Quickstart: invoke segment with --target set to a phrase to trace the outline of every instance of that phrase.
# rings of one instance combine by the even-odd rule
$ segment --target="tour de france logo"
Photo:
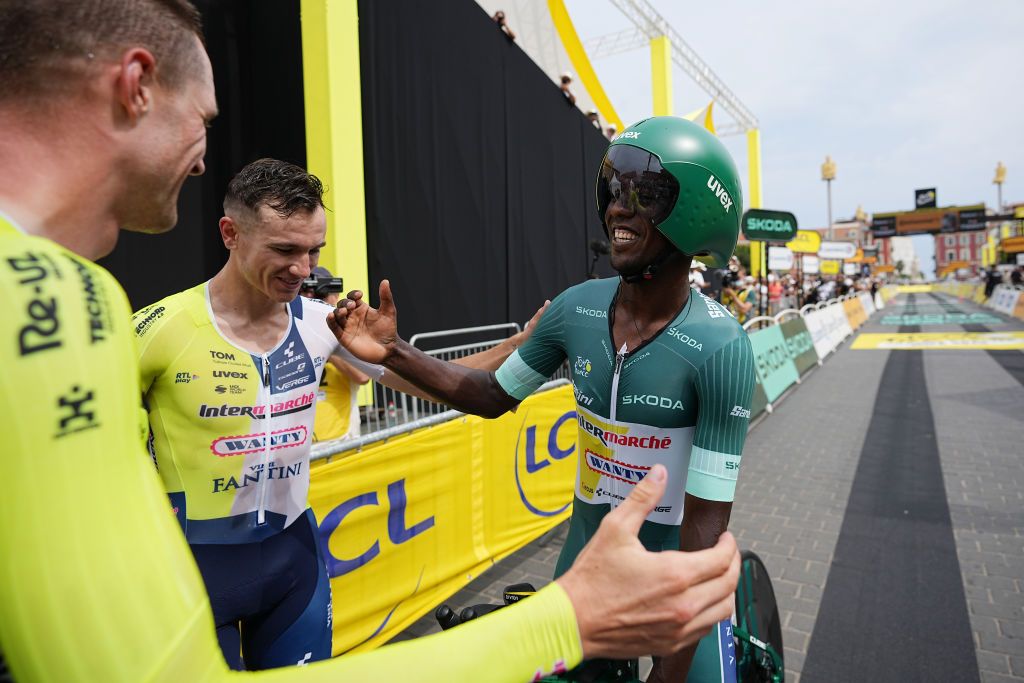
[[[592,369],[591,361],[580,356],[578,356],[574,367],[574,371],[577,376],[588,377]]]

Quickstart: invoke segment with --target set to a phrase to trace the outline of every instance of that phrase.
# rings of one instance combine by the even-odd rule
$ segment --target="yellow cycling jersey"
[[[330,354],[337,353],[375,380],[384,375],[382,367],[361,362],[340,346],[325,322],[331,307],[322,301],[298,297],[285,306],[289,316],[288,327],[276,346],[265,353],[253,353],[232,343],[220,331],[210,305],[208,286],[203,283],[138,311],[133,318],[140,362],[141,386],[151,428],[150,449],[189,543],[245,543],[259,541],[289,526],[308,509],[309,465],[317,391]]]
[[[356,437],[360,435],[360,421],[358,395],[360,385],[328,362],[325,367],[318,391],[313,436],[314,442]]]
[[[541,672],[575,666],[581,659],[580,637],[570,601],[556,583],[517,605],[440,634],[300,668],[253,672],[230,672],[222,659],[203,583],[142,442],[145,416],[139,404],[138,374],[128,300],[110,273],[48,240],[25,235],[0,214],[0,286],[10,311],[0,321],[4,373],[0,373],[0,425],[6,441],[0,453],[5,479],[4,503],[0,507],[0,647],[16,681],[196,681],[225,681],[241,678],[273,682],[418,681],[429,683],[476,679],[525,681]]]

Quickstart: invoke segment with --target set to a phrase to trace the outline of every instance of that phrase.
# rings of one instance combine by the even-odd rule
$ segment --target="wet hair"
[[[156,76],[162,84],[174,87],[181,84],[188,73],[194,73],[199,62],[194,40],[203,36],[199,11],[187,0],[0,0],[0,102],[67,93],[75,88],[68,82],[86,73],[97,60],[115,60],[122,51],[131,47],[144,47],[152,53],[157,63]]]
[[[311,212],[324,206],[322,198],[324,191],[322,183],[316,176],[291,163],[269,158],[262,158],[247,165],[233,177],[228,186],[224,201],[225,213],[244,207],[256,213],[261,205],[271,209],[284,219],[300,211]]]

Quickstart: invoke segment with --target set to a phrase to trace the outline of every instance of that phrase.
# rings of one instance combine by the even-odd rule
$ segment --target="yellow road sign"
[[[820,272],[825,275],[838,275],[840,268],[840,262],[835,260],[820,260]]]
[[[800,253],[817,254],[821,244],[821,237],[818,232],[810,230],[798,230],[795,238],[784,245],[795,253]]]
[[[935,333],[862,333],[854,342],[850,348],[857,349],[926,350],[987,349],[1024,350],[1024,332],[937,332]]]

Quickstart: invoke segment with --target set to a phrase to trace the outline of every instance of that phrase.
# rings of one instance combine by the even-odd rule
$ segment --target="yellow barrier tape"
[[[569,517],[578,461],[576,444],[577,424],[571,387],[566,386],[530,397],[517,410],[492,421],[468,416],[373,446],[312,468],[309,500],[318,521],[321,544],[331,583],[334,611],[333,654],[374,648],[389,640],[492,565]]]

